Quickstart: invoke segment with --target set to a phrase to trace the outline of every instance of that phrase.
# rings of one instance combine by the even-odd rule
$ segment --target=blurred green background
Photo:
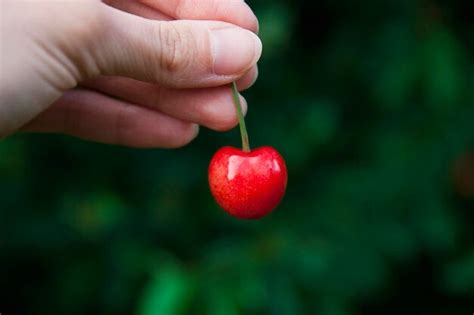
[[[0,313],[5,314],[138,314],[207,314],[216,315],[261,314],[289,315],[298,314],[343,315],[370,314],[473,314],[474,306],[474,1],[370,0],[320,1],[248,1],[260,19],[260,33],[264,46],[259,81],[245,94],[249,104],[247,120],[252,146],[274,145],[286,159],[289,171],[289,183],[286,197],[274,213],[259,221],[239,221],[228,216],[216,206],[207,187],[207,165],[214,152],[222,145],[240,145],[238,129],[223,134],[202,129],[198,140],[180,150],[139,150],[90,143],[63,136],[41,135],[16,135],[0,142]]]

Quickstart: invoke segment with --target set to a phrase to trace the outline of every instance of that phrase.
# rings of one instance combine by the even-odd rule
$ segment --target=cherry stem
[[[251,152],[250,148],[247,130],[246,127],[243,113],[238,90],[237,91],[237,86],[235,82],[232,82],[231,86],[233,101],[236,108],[236,110],[239,122],[240,130],[242,141],[242,148],[244,152]]]

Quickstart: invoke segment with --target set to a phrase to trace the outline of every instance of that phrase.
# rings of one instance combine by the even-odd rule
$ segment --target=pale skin
[[[258,22],[248,5],[242,0],[156,0],[152,1],[106,0],[7,1],[1,0],[0,8],[0,138],[22,131],[66,134],[98,142],[136,147],[152,147],[171,148],[183,146],[196,137],[200,126],[222,131],[234,127],[238,122],[228,83],[236,80],[240,91],[252,85],[257,76],[256,64],[261,54],[262,46],[257,36]],[[245,100],[241,97],[244,113],[246,109]]]

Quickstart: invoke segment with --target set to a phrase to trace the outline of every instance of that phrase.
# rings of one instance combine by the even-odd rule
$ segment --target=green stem
[[[248,135],[243,114],[239,95],[236,84],[235,82],[232,82],[231,87],[233,100],[235,105],[238,118],[239,122],[240,130],[242,141],[242,148],[244,152],[250,152],[250,147],[249,142]]]

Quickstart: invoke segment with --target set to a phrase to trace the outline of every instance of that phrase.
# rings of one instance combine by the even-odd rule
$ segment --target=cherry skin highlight
[[[243,219],[257,219],[262,217],[274,210],[284,196],[287,184],[287,169],[283,158],[274,148],[267,146],[262,147],[246,152],[236,148],[227,146],[220,149],[216,152],[211,160],[209,167],[208,174],[209,183],[211,192],[216,201],[226,212],[235,217]]]

